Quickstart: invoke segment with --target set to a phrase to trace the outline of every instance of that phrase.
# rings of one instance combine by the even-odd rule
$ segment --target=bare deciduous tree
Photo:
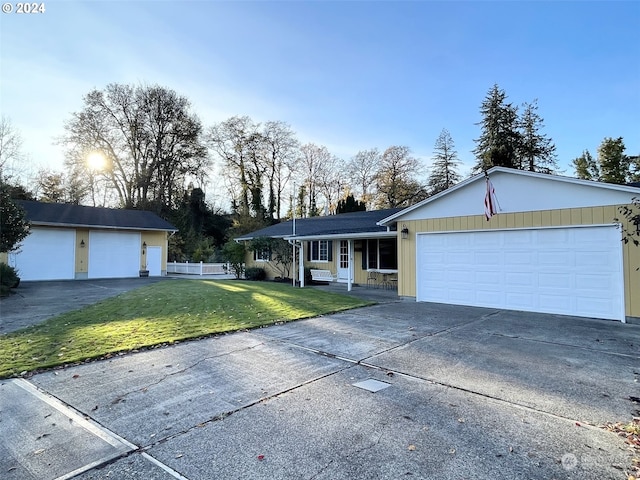
[[[22,150],[23,142],[20,134],[13,126],[9,118],[3,115],[0,118],[0,178],[16,174],[24,157]]]
[[[94,175],[107,181],[110,187],[116,190],[121,206],[129,208],[138,206],[159,210],[170,208],[181,199],[189,177],[202,177],[208,162],[206,149],[200,140],[202,129],[199,119],[190,111],[189,101],[172,90],[159,86],[134,86],[119,84],[110,84],[103,90],[94,90],[85,96],[83,110],[75,112],[65,126],[66,134],[59,140],[67,149],[67,166],[78,175]],[[90,152],[101,152],[106,161],[105,169],[91,173],[87,160]]]
[[[359,151],[347,164],[347,173],[353,189],[362,201],[366,204],[368,209],[373,207],[373,199],[375,195],[372,190],[375,185],[375,181],[382,159],[381,155],[377,148]]]
[[[410,155],[410,149],[405,146],[391,146],[383,153],[381,162],[376,179],[377,192],[376,207],[382,208],[406,207],[427,197],[427,192],[423,185],[417,180],[421,166],[417,158]]]

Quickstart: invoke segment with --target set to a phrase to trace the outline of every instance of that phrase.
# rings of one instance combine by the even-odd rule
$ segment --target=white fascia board
[[[297,236],[289,236],[284,238],[288,240],[308,241],[319,240],[333,240],[356,239],[383,238],[391,238],[396,237],[398,232],[394,231],[385,231],[381,232],[372,232],[356,233],[334,234],[319,235]]]
[[[243,241],[250,241],[256,238],[264,237],[271,238],[276,238],[287,239],[292,237],[289,235],[262,235],[264,236],[254,237],[255,236],[247,237],[239,237],[234,239],[234,241],[238,242]]]
[[[135,227],[113,226],[99,225],[79,224],[75,224],[51,222],[29,221],[30,226],[41,226],[61,228],[85,228],[92,229],[115,230],[151,231],[177,232],[180,230],[174,229],[150,228],[146,227]]]

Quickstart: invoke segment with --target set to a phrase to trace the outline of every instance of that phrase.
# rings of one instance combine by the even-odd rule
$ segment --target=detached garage
[[[383,226],[396,224],[398,231],[409,230],[398,241],[399,271],[399,295],[416,296],[415,300],[628,321],[637,321],[640,316],[640,296],[631,294],[640,288],[640,247],[622,243],[622,227],[615,219],[623,217],[618,207],[630,204],[640,191],[637,187],[608,184],[495,167],[488,171],[488,177],[495,190],[495,213],[486,219],[484,202],[487,191],[487,181],[484,175],[474,177],[382,221]]]
[[[8,255],[8,263],[17,268],[21,280],[64,280],[71,279],[136,277],[140,275],[160,276],[166,274],[168,236],[177,229],[151,212],[132,210],[114,209],[29,201],[19,201],[20,205],[25,209],[30,225],[30,233],[17,250]]]

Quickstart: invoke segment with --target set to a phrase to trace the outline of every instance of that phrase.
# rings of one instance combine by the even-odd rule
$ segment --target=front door
[[[349,242],[346,240],[341,240],[339,243],[338,268],[337,269],[337,281],[345,283],[348,282],[349,274],[349,256]],[[351,276],[353,282],[353,273]]]

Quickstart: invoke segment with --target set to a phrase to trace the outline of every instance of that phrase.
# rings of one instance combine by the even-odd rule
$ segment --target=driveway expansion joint
[[[129,391],[118,396],[109,403],[112,405],[119,403],[122,401],[128,396],[134,393],[140,392],[144,392],[150,388],[158,385],[174,375],[181,374],[209,360],[223,357],[243,351],[248,351],[265,344],[262,341],[261,343],[247,347],[237,349],[219,354],[206,356],[196,362],[184,367],[184,368],[166,374],[156,381]]]
[[[502,337],[512,339],[522,340],[563,347],[583,350],[596,353],[634,359],[640,359],[640,355],[635,355],[615,352],[611,352],[586,346],[575,345],[559,342],[538,339],[521,336],[496,333],[490,333],[489,336]]]

